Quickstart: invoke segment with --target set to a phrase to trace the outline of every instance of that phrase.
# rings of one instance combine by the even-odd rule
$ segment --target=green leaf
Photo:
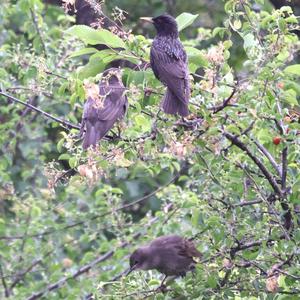
[[[116,35],[105,29],[101,29],[97,30],[85,25],[75,25],[65,31],[67,32],[66,33],[76,37],[84,42],[84,43],[92,45],[103,44],[113,48],[126,48],[125,44],[122,39],[121,39]]]
[[[176,19],[178,26],[178,31],[181,31],[192,24],[198,16],[198,15],[199,14],[195,15],[189,13],[183,12],[185,13],[180,14]]]
[[[282,274],[281,274],[278,279],[279,288],[280,287],[285,288],[286,287],[286,283],[285,282],[286,276]]]
[[[200,214],[200,210],[198,209],[194,209],[192,212],[192,216],[191,221],[194,227],[197,227],[199,220]]]
[[[158,285],[160,284],[160,281],[156,279],[151,279],[148,283],[149,286]]]
[[[105,67],[105,65],[100,59],[91,57],[89,61],[89,63],[82,67],[78,68],[78,74],[79,78],[83,80],[83,79],[95,76],[103,71]]]
[[[138,63],[138,61],[133,58],[128,59],[126,56],[126,53],[122,53],[121,51],[118,53],[110,49],[104,49],[106,50],[98,51],[89,58],[89,62],[85,66],[78,68],[78,70],[79,78],[83,80],[84,79],[90,77],[94,77],[105,69],[106,65],[117,59],[123,59],[128,60],[134,63]]]
[[[68,153],[65,153],[61,154],[58,158],[58,160],[69,160],[70,156]]]
[[[290,90],[285,91],[285,99],[290,105],[295,106],[293,105],[298,105],[297,97],[296,96],[296,92],[292,89],[288,89]]]
[[[208,286],[212,288],[216,288],[217,286],[217,278],[216,280],[215,275],[210,275],[207,280],[207,282]]]
[[[35,218],[36,218],[40,216],[42,211],[41,210],[38,206],[33,206],[31,209],[31,216]]]
[[[223,38],[225,33],[227,32],[227,29],[224,27],[217,27],[213,29],[212,36],[214,37],[218,34]]]
[[[93,48],[87,47],[89,48],[84,48],[77,51],[75,51],[68,57],[71,58],[83,55],[90,54],[97,52],[99,51],[95,48]]]
[[[262,128],[258,131],[257,136],[257,137],[260,143],[265,144],[269,142],[270,142],[270,133],[268,129]]]
[[[300,64],[294,64],[296,65],[291,65],[287,67],[284,69],[284,73],[295,75],[300,76]]]
[[[137,125],[141,127],[144,131],[149,131],[151,129],[151,125],[150,120],[146,118],[142,115],[136,115],[134,119]]]
[[[185,47],[186,52],[187,52],[189,63],[195,64],[196,66],[200,67],[204,67],[208,66],[208,62],[202,51],[199,50],[199,49],[192,47]]]
[[[75,168],[77,166],[78,162],[76,157],[71,157],[69,160],[69,164],[71,168]]]
[[[246,51],[247,49],[252,47],[256,45],[256,41],[254,35],[251,33],[246,34],[243,38],[244,40],[244,47]]]
[[[242,26],[242,22],[238,19],[234,21],[233,26],[235,30],[239,30]]]
[[[57,143],[57,148],[58,152],[62,152],[62,149],[65,141],[66,140],[62,139]]]

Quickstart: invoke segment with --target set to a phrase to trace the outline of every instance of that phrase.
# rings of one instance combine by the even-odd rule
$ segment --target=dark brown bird
[[[121,80],[120,69],[112,68],[105,71],[99,85],[99,97],[95,98],[89,97],[84,106],[81,129],[82,135],[85,129],[83,144],[83,148],[86,149],[90,146],[95,146],[101,138],[102,139],[113,126],[117,120],[122,119],[127,110],[128,104],[127,96],[125,94],[125,88]]]
[[[139,248],[132,253],[130,257],[130,269],[129,273],[134,270],[148,270],[155,269],[167,276],[185,276],[186,272],[193,270],[195,267],[196,262],[193,257],[202,257],[202,255],[196,248],[193,242],[189,240],[176,235],[170,235],[168,236],[162,236],[153,240],[149,245]]]
[[[152,69],[157,79],[159,79],[163,84],[167,86],[167,89],[162,102],[162,107],[165,113],[177,115],[178,114],[183,117],[187,116],[189,113],[188,106],[190,94],[190,90],[188,64],[187,55],[179,39],[178,29],[176,20],[171,15],[166,14],[153,18],[140,18],[154,24],[157,34],[152,43],[150,54],[150,61]]]

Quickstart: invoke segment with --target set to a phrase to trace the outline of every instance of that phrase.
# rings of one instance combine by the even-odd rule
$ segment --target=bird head
[[[111,84],[122,82],[121,79],[121,70],[117,68],[110,68],[106,70],[105,70],[102,75],[102,81]]]
[[[154,27],[156,28],[157,34],[163,36],[167,36],[172,35],[170,36],[178,37],[178,26],[176,20],[171,16],[167,14],[164,14],[157,17],[151,18],[147,18],[143,17],[140,19],[153,23]]]
[[[130,269],[127,275],[134,270],[139,270],[137,269],[143,270],[147,270],[151,269],[151,263],[149,255],[148,255],[146,247],[142,248],[140,248],[136,250],[131,254],[130,259]]]

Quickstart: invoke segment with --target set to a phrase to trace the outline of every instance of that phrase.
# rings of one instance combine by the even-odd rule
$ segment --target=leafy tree
[[[166,299],[298,299],[300,291],[299,230],[300,185],[299,164],[299,122],[300,66],[295,60],[300,41],[294,31],[299,28],[298,19],[288,5],[273,11],[260,0],[261,10],[254,10],[252,1],[229,0],[225,2],[226,18],[220,28],[190,27],[196,21],[197,14],[183,13],[177,17],[183,43],[188,55],[192,84],[189,124],[158,111],[164,89],[148,67],[151,40],[146,33],[149,28],[138,29],[132,33],[122,25],[122,11],[118,10],[117,21],[106,11],[106,17],[117,24],[106,29],[98,28],[102,20],[92,28],[85,25],[74,25],[74,18],[56,7],[46,5],[39,0],[4,1],[0,14],[1,43],[0,54],[1,119],[0,198],[0,272],[2,297],[16,299],[138,299],[145,298]],[[99,79],[103,70],[117,59],[131,62],[123,68],[123,79],[130,105],[126,119],[109,133],[96,150],[83,151],[78,135],[85,96]],[[131,273],[128,277],[122,276],[128,268],[128,256],[137,246],[148,242],[159,235],[174,234],[195,238],[195,243],[204,256],[194,273],[170,282],[165,293],[158,290],[160,275],[155,271]],[[103,6],[90,2],[96,12],[103,14]],[[98,50],[98,44],[105,45],[106,49]],[[136,16],[135,25],[142,28]],[[121,136],[116,135],[119,125]]]

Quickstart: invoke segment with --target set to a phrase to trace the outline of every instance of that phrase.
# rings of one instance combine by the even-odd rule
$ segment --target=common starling
[[[202,255],[196,248],[193,242],[189,240],[176,235],[170,235],[168,236],[162,236],[153,240],[150,244],[139,248],[132,253],[130,257],[130,270],[128,274],[132,271],[137,269],[144,270],[148,270],[155,269],[167,276],[185,276],[186,272],[193,270],[195,267],[196,262],[193,257],[202,257]]]
[[[112,127],[117,120],[123,118],[127,110],[128,104],[127,96],[124,94],[125,88],[121,80],[120,70],[115,68],[110,68],[104,72],[101,80],[99,84],[99,97],[95,99],[89,96],[84,106],[81,129],[81,134],[85,130],[83,142],[83,148],[86,149],[90,146],[95,146],[99,140],[103,138]]]
[[[152,69],[157,79],[159,79],[163,84],[167,86],[167,89],[162,102],[162,107],[165,113],[176,115],[177,114],[183,117],[187,116],[189,114],[188,105],[190,94],[190,90],[188,64],[187,56],[182,44],[179,39],[178,29],[176,20],[171,16],[167,14],[162,15],[154,18],[140,18],[154,24],[157,34],[152,43],[150,54],[150,61]]]

